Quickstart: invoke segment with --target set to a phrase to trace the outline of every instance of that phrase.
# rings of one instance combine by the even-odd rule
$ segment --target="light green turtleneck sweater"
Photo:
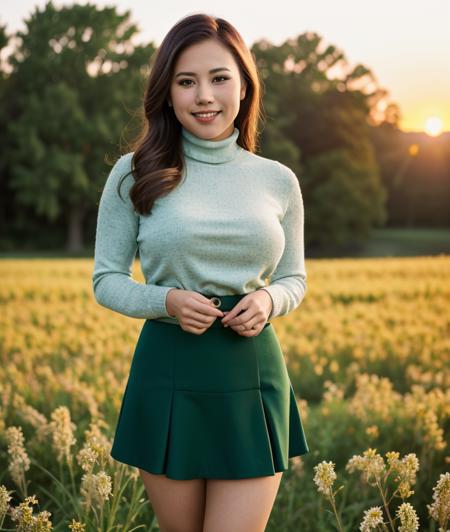
[[[96,300],[100,305],[130,317],[160,320],[171,323],[179,323],[176,318],[168,315],[165,296],[172,287],[200,292],[205,295],[228,295],[248,293],[264,287],[272,297],[273,307],[269,319],[288,314],[300,304],[306,292],[306,274],[304,256],[304,208],[299,182],[293,171],[283,164],[249,152],[237,144],[239,131],[236,127],[230,136],[219,141],[201,139],[182,127],[182,144],[186,164],[180,184],[167,195],[156,200],[151,215],[143,216],[135,212],[128,193],[134,181],[132,174],[123,181],[121,191],[123,202],[116,192],[119,178],[131,169],[132,152],[121,156],[110,171],[99,204],[95,245],[93,288]],[[136,282],[132,277],[132,267],[138,248],[140,261],[146,284]],[[265,278],[271,279],[267,286]]]

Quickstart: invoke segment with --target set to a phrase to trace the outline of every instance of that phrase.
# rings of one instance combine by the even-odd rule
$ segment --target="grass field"
[[[416,511],[422,530],[436,531],[450,511],[450,475],[438,479],[450,469],[448,444],[450,428],[450,256],[433,257],[307,260],[308,291],[302,305],[290,315],[273,320],[296,392],[311,451],[301,459],[293,460],[283,479],[267,530],[271,532],[358,530],[367,509],[366,522],[385,521],[374,530],[418,530],[413,527],[400,529],[400,519]],[[20,521],[36,519],[36,530],[50,530],[49,520],[55,530],[67,530],[72,519],[87,526],[75,523],[71,530],[159,530],[136,470],[111,461],[109,450],[134,347],[144,321],[128,318],[98,306],[91,292],[92,259],[5,259],[0,262],[1,287],[0,342],[0,482],[11,494],[0,488],[0,530],[16,530]],[[135,263],[135,278],[142,281],[139,263]],[[9,505],[16,509],[2,515]]]
[[[318,251],[307,249],[306,256],[313,258],[318,258],[349,257],[353,258],[376,257],[400,257],[433,256],[443,254],[450,255],[450,229],[446,228],[381,228],[373,231],[373,234],[366,240],[362,242],[354,241],[347,245],[344,245],[336,249],[330,249]]]

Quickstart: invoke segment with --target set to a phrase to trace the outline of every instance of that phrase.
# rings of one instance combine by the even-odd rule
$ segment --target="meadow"
[[[280,340],[305,427],[311,452],[290,462],[290,470],[284,473],[267,532],[323,532],[336,530],[447,531],[450,508],[450,455],[448,446],[450,426],[450,255],[432,257],[307,260],[308,292],[298,310],[272,321]],[[5,259],[0,261],[0,465],[0,530],[39,530],[106,531],[159,530],[136,469],[113,461],[108,454],[136,340],[144,321],[122,316],[98,305],[93,296],[91,283],[92,259]],[[144,281],[137,261],[134,266],[135,280]]]

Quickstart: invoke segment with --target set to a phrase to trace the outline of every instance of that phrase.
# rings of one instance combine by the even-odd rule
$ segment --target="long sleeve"
[[[132,268],[137,250],[137,238],[139,226],[139,216],[134,209],[128,193],[134,181],[131,174],[124,179],[120,189],[121,197],[119,197],[117,189],[120,178],[130,170],[132,153],[128,153],[119,158],[111,169],[102,193],[99,204],[95,244],[94,267],[92,278],[94,295],[99,304],[112,310],[130,317],[150,319],[169,316],[166,307],[166,296],[171,287],[139,283],[132,278]]]
[[[270,284],[260,289],[266,290],[272,298],[273,307],[268,319],[288,314],[300,305],[306,293],[307,287],[306,283],[307,275],[305,267],[304,250],[304,206],[299,182],[294,172],[284,165],[280,165],[286,172],[290,183],[289,188],[287,207],[281,222],[285,237],[285,248],[279,263],[270,278]]]

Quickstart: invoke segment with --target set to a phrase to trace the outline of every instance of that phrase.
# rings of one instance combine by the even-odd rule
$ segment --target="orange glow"
[[[419,148],[418,144],[411,144],[409,147],[409,154],[412,156],[416,156],[418,154]]]

